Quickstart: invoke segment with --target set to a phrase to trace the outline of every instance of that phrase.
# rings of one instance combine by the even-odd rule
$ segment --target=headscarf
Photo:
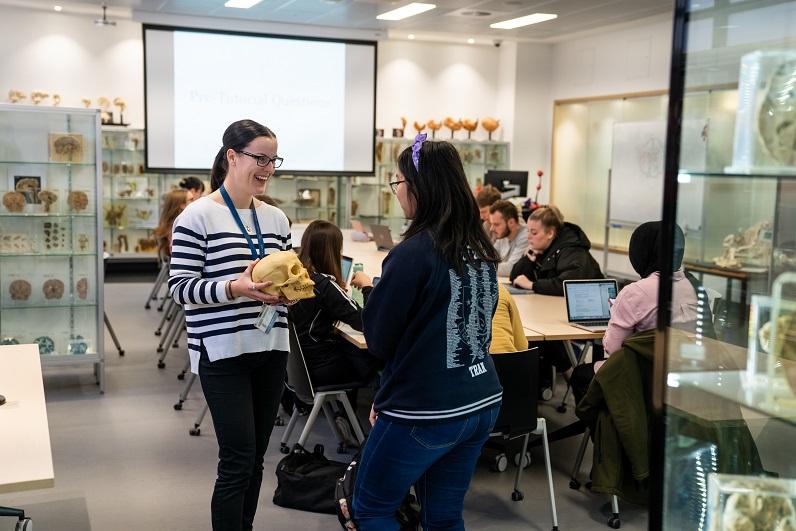
[[[635,271],[643,278],[660,271],[663,263],[662,256],[662,222],[657,221],[643,223],[634,230],[629,243],[629,259]],[[673,272],[681,269],[684,253],[684,235],[679,226],[675,225],[675,239],[673,257]]]

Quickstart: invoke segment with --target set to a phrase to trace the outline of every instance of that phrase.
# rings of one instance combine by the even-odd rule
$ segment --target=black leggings
[[[284,380],[287,357],[287,352],[271,352],[251,353],[210,362],[203,345],[198,370],[203,391],[211,413],[219,447],[218,473],[211,502],[212,524],[213,531],[245,531],[252,530],[262,480],[264,456],[277,413]]]

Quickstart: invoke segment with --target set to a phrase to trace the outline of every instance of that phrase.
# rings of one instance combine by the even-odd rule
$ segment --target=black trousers
[[[209,361],[206,351],[202,345],[199,367],[199,377],[211,414],[219,447],[219,460],[216,480],[211,505],[213,531],[252,531],[262,481],[264,456],[277,413],[285,376],[287,352],[272,352],[250,353],[213,362]]]

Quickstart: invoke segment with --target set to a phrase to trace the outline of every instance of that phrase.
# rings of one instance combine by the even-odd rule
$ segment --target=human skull
[[[314,297],[314,283],[309,277],[308,273],[299,260],[297,255],[292,251],[282,251],[270,254],[258,262],[252,272],[252,280],[257,283],[269,281],[273,284],[262,289],[263,292],[272,295],[281,296],[291,301],[310,298]]]

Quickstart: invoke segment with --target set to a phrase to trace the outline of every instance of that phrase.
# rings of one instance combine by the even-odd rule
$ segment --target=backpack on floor
[[[280,460],[276,468],[277,484],[273,498],[273,503],[282,507],[314,512],[330,514],[336,514],[335,493],[336,483],[347,467],[346,463],[331,461],[323,455],[324,450],[321,444],[316,445],[313,452],[308,451],[300,445],[296,444],[290,454]]]
[[[361,455],[361,450],[355,456],[351,463],[347,467],[343,475],[337,480],[335,490],[335,503],[338,519],[345,531],[356,531],[355,516],[353,512],[353,506],[354,488],[358,466]],[[396,518],[399,524],[400,531],[420,531],[420,515],[419,506],[415,497],[411,493],[407,493],[405,499],[396,513]]]

